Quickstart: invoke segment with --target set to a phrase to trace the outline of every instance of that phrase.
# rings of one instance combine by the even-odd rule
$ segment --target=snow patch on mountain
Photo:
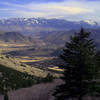
[[[84,22],[89,24],[92,25],[97,25],[100,24],[96,22],[91,20],[84,20]]]

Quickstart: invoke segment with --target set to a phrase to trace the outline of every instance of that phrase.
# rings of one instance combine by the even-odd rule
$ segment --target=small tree
[[[49,72],[46,77],[41,80],[45,83],[52,82],[54,78],[53,75],[52,76]]]
[[[66,64],[63,66],[61,67],[65,69],[63,75],[65,75],[61,78],[65,81],[65,84],[58,86],[55,91],[53,95],[56,97],[55,100],[66,100],[68,98],[78,98],[78,100],[82,100],[82,97],[85,95],[94,91],[94,88],[92,88],[94,84],[94,82],[93,81],[96,76],[96,72],[97,73],[99,72],[96,70],[98,66],[96,58],[97,51],[96,50],[93,39],[90,39],[90,34],[89,32],[85,32],[83,27],[79,33],[75,33],[75,35],[70,37],[70,42],[67,42],[64,49],[63,50],[63,54],[59,57],[64,60]]]

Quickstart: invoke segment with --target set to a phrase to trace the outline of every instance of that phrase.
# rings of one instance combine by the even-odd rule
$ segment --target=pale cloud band
[[[90,19],[94,19],[92,20],[96,19],[94,18],[98,19],[98,15],[100,14],[96,13],[100,9],[99,7],[100,3],[99,1],[95,2],[92,0],[91,1],[91,3],[90,0],[82,0],[83,1],[75,0],[65,0],[62,2],[58,2],[42,3],[36,3],[32,2],[27,4],[22,5],[20,4],[16,4],[5,2],[1,2],[0,5],[4,5],[8,7],[2,8],[0,8],[0,14],[4,14],[4,13],[10,17],[38,17],[55,18],[62,18],[72,20],[78,20],[87,19],[90,15]],[[90,1],[88,2],[86,1]]]

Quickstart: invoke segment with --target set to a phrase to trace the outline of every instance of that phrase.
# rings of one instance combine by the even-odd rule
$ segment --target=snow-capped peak
[[[97,25],[98,23],[94,21],[90,20],[84,20],[84,22],[89,24],[92,25]]]
[[[27,21],[28,19],[29,18],[24,18],[24,21]]]

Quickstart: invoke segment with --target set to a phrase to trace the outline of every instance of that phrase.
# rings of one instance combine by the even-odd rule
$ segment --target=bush
[[[50,82],[52,82],[54,78],[49,72],[48,75],[44,78],[41,80],[45,83]]]

